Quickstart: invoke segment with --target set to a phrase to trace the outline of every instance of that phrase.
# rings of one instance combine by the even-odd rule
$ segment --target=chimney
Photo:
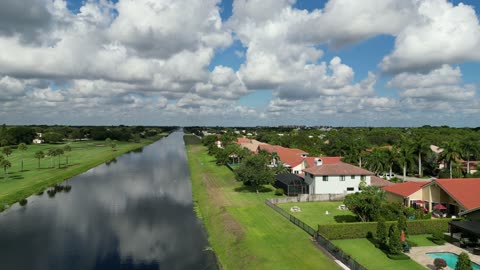
[[[320,166],[324,163],[323,162],[320,158],[315,158],[314,161],[314,165],[316,166]]]

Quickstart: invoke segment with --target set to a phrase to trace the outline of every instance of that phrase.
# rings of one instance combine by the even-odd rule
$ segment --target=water
[[[183,132],[175,132],[168,137],[145,148],[140,152],[126,154],[107,164],[101,165],[62,184],[72,188],[61,192],[40,195],[28,198],[28,204],[24,207],[16,205],[0,215],[0,269],[73,269],[216,269],[215,257],[212,252],[205,249],[208,245],[203,227],[193,211],[188,165],[183,140]]]
[[[458,259],[458,255],[453,253],[447,252],[438,252],[434,253],[427,253],[431,258],[436,259],[434,258],[439,258],[444,259],[447,263],[448,267],[455,269]],[[477,264],[472,262],[472,264],[473,270],[480,270],[480,265]]]

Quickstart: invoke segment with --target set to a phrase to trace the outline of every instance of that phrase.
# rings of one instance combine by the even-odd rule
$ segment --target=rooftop
[[[356,166],[341,162],[332,164],[325,164],[318,166],[308,168],[308,169],[303,170],[307,173],[314,175],[320,176],[339,175],[374,175],[374,173]]]
[[[407,197],[411,195],[419,190],[424,186],[430,183],[431,182],[404,182],[402,183],[401,183],[383,187],[384,190],[391,193],[403,196],[403,197]]]

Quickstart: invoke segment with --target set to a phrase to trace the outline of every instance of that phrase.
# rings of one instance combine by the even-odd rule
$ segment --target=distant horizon
[[[480,66],[480,2],[475,0],[322,0],[318,1],[300,0],[108,0],[102,1],[66,0],[3,0],[0,4],[0,118],[7,123],[29,124],[50,123],[83,125],[90,124],[166,125],[277,126],[293,122],[313,126],[388,126],[407,127],[429,125],[435,126],[470,127],[480,126],[479,70]]]

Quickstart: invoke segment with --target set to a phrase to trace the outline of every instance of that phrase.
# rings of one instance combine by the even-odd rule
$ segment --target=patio
[[[459,240],[460,247],[465,248],[472,252],[472,253],[476,255],[480,255],[480,221],[450,221],[449,226],[450,236],[455,239]]]
[[[446,243],[445,245],[435,246],[413,247],[410,250],[409,256],[413,260],[429,269],[435,269],[433,263],[433,259],[426,253],[439,252],[449,252],[454,253],[458,255],[462,252],[468,251],[450,243]],[[475,255],[470,252],[468,252],[471,261],[480,264],[480,255]],[[451,269],[447,267],[443,269]]]

